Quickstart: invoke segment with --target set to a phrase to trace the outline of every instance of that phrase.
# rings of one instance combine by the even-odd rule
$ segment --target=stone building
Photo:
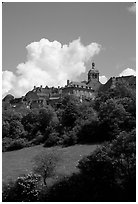
[[[28,92],[25,96],[24,99],[28,104],[30,108],[37,108],[45,106],[46,104],[50,104],[54,102],[53,101],[57,100],[62,97],[61,96],[62,90],[58,87],[59,88],[50,87],[46,86],[44,89],[42,86],[38,87],[34,86],[33,90]]]
[[[33,90],[30,91],[25,94],[27,95],[20,97],[22,98],[15,98],[11,95],[10,94],[5,97],[2,101],[3,110],[4,109],[25,107],[30,108],[37,108],[45,106],[47,103],[47,105],[51,104],[52,106],[56,104],[61,100],[63,96],[67,94],[70,95],[72,94],[80,98],[80,101],[87,100],[94,100],[98,92],[100,91],[104,92],[111,88],[114,88],[118,82],[124,82],[130,86],[135,90],[136,88],[136,78],[137,77],[133,76],[111,77],[104,85],[99,82],[99,71],[95,68],[95,64],[93,61],[92,66],[93,67],[89,70],[88,75],[88,80],[86,81],[79,82],[75,82],[67,80],[67,85],[64,87],[59,88],[61,87],[56,88],[54,87],[50,87],[46,86],[44,89],[42,86],[38,87],[34,86]]]
[[[65,94],[73,94],[80,98],[81,100],[86,99],[94,99],[101,85],[101,83],[99,81],[99,72],[96,68],[95,70],[95,64],[93,61],[92,66],[93,67],[89,70],[88,75],[88,81],[78,82],[69,82],[71,81],[67,80],[67,84],[63,89],[62,87],[62,92],[63,96]]]
[[[99,91],[104,92],[110,89],[115,88],[117,83],[124,83],[129,86],[133,89],[136,90],[136,76],[131,75],[129,76],[115,77],[111,77],[105,84],[100,87]]]

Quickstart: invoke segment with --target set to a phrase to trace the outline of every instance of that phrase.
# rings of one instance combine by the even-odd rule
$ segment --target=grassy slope
[[[77,165],[79,160],[84,156],[89,154],[95,150],[97,146],[98,145],[77,145],[65,148],[58,147],[50,148],[45,148],[41,146],[43,145],[39,145],[33,147],[21,149],[21,150],[9,152],[4,152],[2,156],[2,171],[3,182],[7,182],[10,179],[15,179],[20,175],[25,174],[31,171],[33,163],[32,161],[35,156],[40,153],[44,151],[48,152],[53,150],[54,149],[61,155],[61,159],[57,166],[56,175],[68,175],[72,173],[77,171],[76,165]]]

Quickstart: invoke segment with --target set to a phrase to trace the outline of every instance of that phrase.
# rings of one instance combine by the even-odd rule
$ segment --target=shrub
[[[100,136],[102,135],[99,134],[99,122],[98,120],[94,120],[90,119],[92,120],[85,120],[81,121],[80,128],[78,132],[78,142],[81,143],[95,143],[104,141],[104,138]]]
[[[43,202],[82,202],[91,201],[86,196],[85,200],[83,196],[85,194],[83,193],[87,191],[87,186],[84,187],[83,184],[87,184],[83,181],[85,180],[79,175],[81,174],[74,174],[71,176],[65,176],[63,177],[55,183],[54,184],[53,186],[49,187],[49,189],[47,189],[47,192],[45,189],[41,191],[39,198],[40,200],[38,201]]]
[[[72,131],[66,132],[62,135],[62,145],[64,146],[68,146],[75,145],[76,144],[78,139],[77,136],[77,135],[74,129]]]
[[[121,132],[116,139],[114,139],[110,144],[109,142],[100,147],[92,154],[82,159],[79,163],[78,167],[80,170],[80,172],[72,175],[73,176],[63,178],[55,183],[44,195],[44,191],[41,195],[40,193],[40,200],[44,202],[44,201],[55,202],[134,202],[136,199],[136,162],[135,135],[135,130],[129,133]]]
[[[112,141],[112,143],[108,143],[104,145],[100,148],[96,150],[93,154],[87,157],[80,161],[78,166],[81,171],[81,174],[86,175],[91,185],[95,186],[94,194],[96,201],[135,201],[136,181],[136,161],[135,138],[135,131],[134,129],[131,133],[121,132],[117,138]]]
[[[25,138],[27,133],[24,129],[24,128],[21,122],[16,120],[12,120],[10,123],[10,126],[9,137],[14,138],[12,139],[19,138]]]
[[[14,139],[12,139],[8,137],[4,137],[2,140],[2,150],[3,152],[7,151],[7,149],[10,145],[13,140]]]
[[[2,124],[2,137],[4,138],[5,137],[9,137],[10,125],[8,121],[4,121],[3,119]]]
[[[43,143],[44,139],[44,136],[40,133],[42,132],[38,131],[35,138],[29,142],[34,145],[38,145],[42,143]]]
[[[31,173],[26,176],[18,177],[18,179],[14,182],[10,182],[8,185],[4,184],[2,194],[2,201],[5,202],[33,202],[38,200],[38,197],[40,190],[38,187],[39,181],[40,181],[40,177],[37,175]]]
[[[3,143],[3,147],[4,151],[12,151],[21,149],[27,146],[28,146],[28,141],[24,139],[20,138],[22,139],[18,139],[12,140],[14,139],[7,140],[7,141],[6,145],[5,143]]]
[[[59,137],[59,133],[55,132],[54,132],[49,135],[47,140],[45,141],[44,146],[45,147],[49,147],[57,145],[59,145],[61,138]]]

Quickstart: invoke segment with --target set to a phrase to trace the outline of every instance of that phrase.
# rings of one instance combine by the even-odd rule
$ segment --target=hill
[[[58,147],[45,148],[41,145],[37,145],[39,146],[35,146],[15,151],[9,152],[3,152],[2,157],[2,169],[3,175],[2,173],[3,182],[8,182],[8,180],[14,180],[20,175],[26,174],[30,172],[32,169],[33,162],[33,158],[38,154],[44,152],[49,152],[53,150],[54,149],[58,152],[61,157],[61,159],[58,164],[56,171],[56,176],[68,175],[73,173],[77,171],[76,165],[77,165],[79,160],[82,159],[83,156],[88,155],[96,149],[97,145],[77,145],[64,148]]]

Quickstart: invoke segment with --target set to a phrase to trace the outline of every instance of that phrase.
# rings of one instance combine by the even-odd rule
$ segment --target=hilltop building
[[[110,89],[115,88],[117,83],[124,83],[129,86],[135,90],[136,88],[136,76],[131,75],[129,76],[115,77],[111,77],[105,84],[100,87],[99,91],[105,92],[106,91]]]
[[[27,95],[20,97],[22,98],[13,98],[15,97],[9,94],[2,100],[2,103],[3,109],[7,109],[11,108],[18,109],[26,107],[29,108],[37,108],[42,107],[49,104],[53,105],[60,101],[64,95],[72,95],[72,94],[78,97],[79,97],[80,101],[87,100],[94,100],[96,96],[99,91],[105,92],[109,89],[114,88],[118,82],[124,82],[128,85],[132,87],[134,89],[136,89],[136,78],[137,77],[133,76],[111,77],[104,85],[100,83],[99,78],[99,72],[95,67],[95,63],[93,62],[91,68],[88,73],[88,80],[86,81],[78,82],[74,82],[67,80],[67,85],[64,87],[60,87],[56,88],[54,87],[50,87],[46,86],[44,89],[42,86],[38,87],[34,86],[33,90],[30,91],[25,94]]]
[[[61,98],[62,94],[62,91],[59,86],[58,88],[50,87],[50,89],[47,85],[44,89],[42,86],[38,87],[34,86],[34,89],[33,90],[28,92],[25,96],[25,100],[28,104],[30,107],[31,108],[35,108],[45,106],[47,104],[49,104],[57,101]]]
[[[67,85],[63,88],[62,89],[63,96],[65,94],[73,94],[79,97],[81,100],[86,99],[94,99],[101,85],[101,83],[99,81],[99,72],[96,68],[95,70],[95,64],[93,61],[92,66],[93,67],[89,70],[88,75],[88,81],[78,82],[70,82],[68,79],[67,81]]]

